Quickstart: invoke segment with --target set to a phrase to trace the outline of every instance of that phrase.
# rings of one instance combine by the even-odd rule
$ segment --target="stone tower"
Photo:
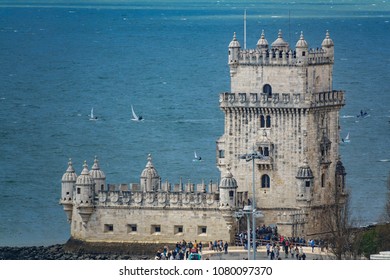
[[[237,182],[237,200],[241,208],[255,197],[255,205],[265,216],[256,223],[277,224],[280,233],[289,236],[306,236],[317,235],[327,231],[321,223],[324,207],[330,207],[335,200],[333,194],[337,193],[345,198],[345,172],[339,157],[339,111],[345,103],[343,91],[333,90],[332,83],[334,56],[334,45],[328,31],[320,47],[311,50],[302,33],[293,49],[283,38],[283,33],[279,31],[277,39],[269,46],[263,30],[255,49],[242,49],[235,33],[228,47],[228,64],[230,69],[231,85],[230,92],[220,93],[220,107],[225,115],[224,135],[217,141],[217,166],[223,175],[229,168]]]

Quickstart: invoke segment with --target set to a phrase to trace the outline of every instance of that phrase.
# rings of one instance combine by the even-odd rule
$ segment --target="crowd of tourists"
[[[211,241],[207,243],[209,244],[204,244],[200,241],[195,240],[195,242],[182,240],[182,241],[176,243],[175,248],[171,250],[166,245],[162,250],[158,250],[155,257],[156,260],[182,260],[195,259],[195,257],[200,260],[200,256],[205,245],[207,246],[208,250],[212,250],[217,252],[221,252],[228,253],[228,249],[229,245],[227,241],[219,240]]]
[[[327,243],[325,241],[312,239],[308,240],[302,237],[286,237],[282,235],[278,234],[277,226],[268,226],[262,225],[261,227],[257,227],[255,231],[256,240],[255,245],[256,247],[261,246],[266,246],[267,256],[270,259],[280,259],[283,254],[286,259],[290,256],[297,259],[302,260],[306,259],[306,255],[304,252],[303,247],[311,247],[311,251],[314,252],[315,248],[320,248],[321,252],[328,249]],[[246,250],[248,247],[248,235],[249,237],[249,246],[253,247],[252,231],[249,232],[249,236],[246,231],[242,231],[236,235],[236,246],[243,246]]]
[[[278,234],[277,226],[267,226],[263,225],[256,228],[255,233],[256,239],[255,244],[256,248],[260,246],[265,246],[267,254],[267,258],[274,260],[285,258],[295,258],[299,260],[305,260],[307,256],[302,248],[310,246],[313,253],[316,247],[322,250],[321,251],[327,250],[327,244],[322,240],[316,240],[312,239],[308,240],[302,237],[288,237]],[[156,252],[155,259],[158,260],[176,260],[199,259],[201,258],[202,250],[206,246],[209,251],[228,253],[228,249],[229,245],[227,241],[219,240],[210,241],[204,244],[200,241],[195,240],[195,242],[183,240],[176,243],[175,247],[171,249],[166,246]],[[241,231],[236,235],[235,246],[243,246],[246,251],[248,248],[248,237],[249,239],[249,246],[253,247],[252,231],[249,232],[245,231]]]

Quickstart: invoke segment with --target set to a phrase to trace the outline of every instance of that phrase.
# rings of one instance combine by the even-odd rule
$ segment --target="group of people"
[[[155,260],[184,260],[191,259],[191,255],[197,254],[201,255],[204,244],[200,241],[195,240],[195,242],[182,240],[182,241],[176,243],[174,250],[169,250],[168,246],[163,246],[165,247],[161,250],[156,251]],[[222,252],[228,253],[228,246],[229,246],[227,241],[223,242],[223,240],[217,240],[208,242],[208,249],[213,251]]]
[[[229,245],[227,241],[223,242],[223,240],[215,240],[214,242],[210,241],[209,244],[209,250],[211,250],[215,251],[220,252],[224,251],[224,253],[228,253],[228,249]]]
[[[326,242],[322,240],[317,240],[311,239],[308,241],[302,237],[285,237],[278,234],[277,226],[267,226],[263,225],[256,228],[255,233],[256,239],[255,246],[266,246],[267,253],[267,257],[271,259],[279,259],[281,254],[280,252],[284,253],[285,258],[287,258],[291,255],[292,258],[300,259],[302,260],[306,259],[306,255],[303,251],[303,247],[310,246],[313,252],[316,247],[323,249],[328,247],[327,246]],[[252,232],[243,231],[237,234],[236,242],[236,246],[243,246],[247,250],[248,242],[249,237],[249,246],[253,246],[252,241]]]
[[[273,242],[274,243],[269,242],[266,244],[267,256],[270,260],[281,260],[280,251],[284,251],[284,257],[287,258],[289,257],[289,254],[291,254],[291,258],[295,258],[298,260],[304,260],[306,259],[306,255],[301,244],[298,248],[298,244],[295,245],[287,240],[283,240],[281,244]]]

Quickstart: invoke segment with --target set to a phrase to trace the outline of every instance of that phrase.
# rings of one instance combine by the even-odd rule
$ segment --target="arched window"
[[[268,147],[264,147],[264,151],[263,155],[268,157],[269,155],[269,148]]]
[[[261,115],[260,118],[260,127],[263,128],[265,127],[265,119],[264,115]]]
[[[261,187],[264,188],[270,188],[270,177],[266,174],[264,174],[261,178]]]
[[[271,127],[271,117],[268,115],[266,118],[266,127],[269,128]]]
[[[321,186],[322,188],[325,187],[325,174],[322,174],[321,177]]]
[[[258,151],[262,156],[264,154],[263,149],[263,147],[259,147]]]
[[[263,93],[266,93],[268,97],[272,97],[272,88],[269,84],[265,84],[263,87]]]

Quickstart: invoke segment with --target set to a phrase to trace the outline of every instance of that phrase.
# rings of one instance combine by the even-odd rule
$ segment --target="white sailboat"
[[[142,116],[137,116],[133,108],[133,106],[131,106],[132,112],[132,119],[130,120],[135,121],[143,121],[143,120]]]
[[[203,159],[201,157],[197,155],[196,151],[194,151],[194,157],[193,161],[200,161]]]
[[[341,140],[345,143],[349,143],[350,142],[350,138],[349,131],[347,135],[344,139]]]
[[[94,111],[93,107],[92,107],[90,115],[90,120],[97,120],[97,117],[94,116]]]

